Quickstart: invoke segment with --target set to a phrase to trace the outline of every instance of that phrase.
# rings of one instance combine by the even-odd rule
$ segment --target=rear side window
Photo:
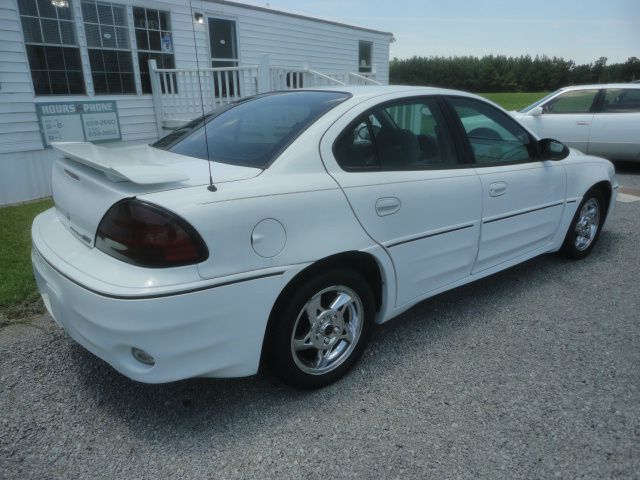
[[[391,103],[371,110],[359,118],[343,131],[334,144],[334,154],[340,166],[346,170],[417,170],[431,168],[447,168],[459,163],[455,152],[447,124],[436,100],[427,98]]]
[[[599,90],[580,90],[566,92],[556,97],[552,100],[543,105],[543,112],[546,114],[560,114],[583,113],[589,113],[593,111],[595,100]]]
[[[605,95],[602,110],[603,112],[616,113],[627,113],[640,112],[640,88],[638,89],[608,89]]]
[[[531,161],[535,156],[535,149],[531,137],[526,130],[510,117],[494,107],[481,101],[464,98],[451,98],[449,101],[458,116],[467,135],[475,160],[477,164],[489,166],[498,164],[524,162]]]
[[[301,91],[269,94],[259,96],[220,108],[204,118],[197,119],[152,145],[157,148],[188,156],[235,165],[265,169],[286,147],[316,120],[328,111],[351,96],[345,92]]]

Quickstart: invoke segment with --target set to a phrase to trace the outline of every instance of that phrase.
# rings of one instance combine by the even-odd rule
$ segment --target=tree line
[[[563,86],[595,83],[628,82],[640,79],[640,59],[634,56],[629,58],[623,63],[607,64],[607,57],[602,57],[592,63],[579,65],[572,61],[557,57],[537,56],[533,58],[528,55],[515,57],[498,55],[488,55],[480,58],[471,56],[441,57],[417,57],[402,59],[394,58],[390,63],[390,84],[426,85],[451,88],[479,92],[534,92],[555,90]]]

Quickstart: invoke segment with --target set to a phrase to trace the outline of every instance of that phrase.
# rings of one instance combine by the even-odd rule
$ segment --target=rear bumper
[[[38,288],[52,317],[78,343],[131,379],[148,383],[159,383],[200,376],[213,377],[233,377],[250,375],[257,372],[265,329],[270,311],[278,295],[294,272],[284,271],[259,274],[244,280],[226,281],[218,278],[216,284],[196,291],[128,298],[90,290],[46,259],[56,257],[35,234],[32,261]],[[146,365],[133,358],[131,347],[142,349],[154,357],[156,363],[152,366]]]

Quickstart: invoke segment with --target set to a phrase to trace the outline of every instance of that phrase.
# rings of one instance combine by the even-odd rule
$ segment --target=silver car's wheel
[[[594,198],[589,198],[584,204],[581,209],[575,227],[575,232],[576,234],[574,244],[577,250],[582,251],[586,250],[591,245],[595,238],[600,224],[600,203]]]
[[[291,351],[295,363],[302,371],[312,375],[320,375],[331,371],[338,367],[351,355],[361,335],[363,323],[363,303],[355,291],[343,285],[335,285],[323,289],[311,297],[298,314],[293,329],[291,337]]]

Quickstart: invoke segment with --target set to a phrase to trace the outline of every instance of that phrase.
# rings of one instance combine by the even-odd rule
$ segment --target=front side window
[[[566,92],[554,98],[554,99],[543,105],[543,112],[546,114],[555,114],[588,113],[593,112],[593,109],[598,90],[580,90]]]
[[[482,165],[491,165],[515,162],[526,162],[535,158],[535,148],[531,136],[519,125],[507,115],[490,105],[478,100],[463,98],[452,98],[448,100],[458,116],[467,135],[476,163]]]
[[[30,66],[35,95],[54,95],[85,94],[85,89],[80,57],[80,51],[77,43],[71,4],[57,7],[49,0],[18,0],[19,9],[27,55]]]
[[[113,94],[136,93],[134,74],[126,15],[126,9],[124,5],[102,2],[86,1],[82,2],[83,18],[94,90],[96,94]]]
[[[607,89],[604,99],[602,110],[603,112],[614,113],[629,113],[640,112],[640,88],[636,89]]]
[[[372,110],[356,120],[339,136],[334,145],[334,154],[340,166],[347,170],[417,170],[431,168],[445,168],[459,164],[448,129],[436,99],[421,99],[413,101],[405,101],[388,104]]]
[[[372,70],[372,57],[373,43],[368,41],[359,41],[359,72],[364,73],[370,73]]]
[[[138,53],[138,59],[142,90],[143,93],[151,93],[151,86],[148,61],[154,58],[159,69],[171,69],[175,68],[173,45],[169,12],[159,10],[137,7],[133,7],[133,12],[136,42]]]
[[[153,144],[154,147],[175,153],[234,165],[264,169],[297,137],[322,115],[348,98],[349,94],[341,92],[311,91],[297,91],[284,93],[266,94],[223,106],[205,117],[193,121]]]

